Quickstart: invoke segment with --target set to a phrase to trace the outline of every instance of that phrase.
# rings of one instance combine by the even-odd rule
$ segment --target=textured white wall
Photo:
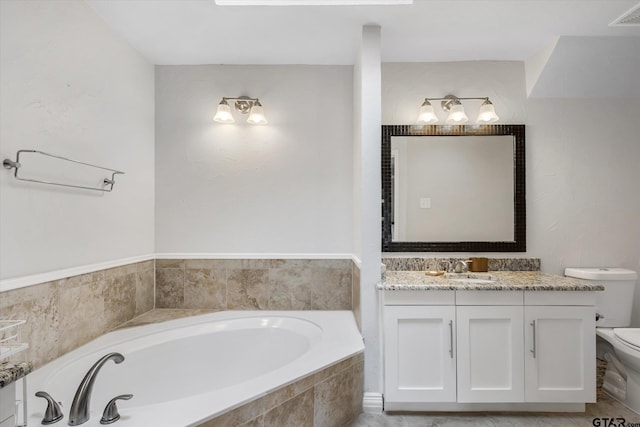
[[[114,191],[108,194],[15,181],[9,171],[0,171],[0,278],[5,279],[153,253],[154,158],[154,68],[107,27],[83,1],[0,1],[0,152],[3,158],[14,158],[18,149],[36,149],[125,171],[126,175],[118,176]],[[62,171],[50,163],[42,173],[41,178],[75,180],[76,176],[64,177]],[[84,182],[84,176],[76,177]]]
[[[352,106],[353,70],[352,66],[238,66],[208,65],[204,66],[157,66],[156,72],[156,251],[162,253],[188,252],[226,254],[322,254],[352,254]],[[269,122],[265,127],[246,124],[246,117],[234,112],[237,123],[231,125],[214,123],[212,119],[221,96],[247,95],[260,98]]]
[[[623,267],[640,271],[640,162],[640,100],[613,100],[597,99],[585,100],[531,99],[527,102],[527,171],[528,253],[541,258],[543,271],[563,275],[564,268],[572,266],[597,267]],[[640,291],[637,291],[632,321],[635,326],[640,326]]]

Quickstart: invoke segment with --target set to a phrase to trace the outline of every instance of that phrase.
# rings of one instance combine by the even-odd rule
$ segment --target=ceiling
[[[526,60],[555,42],[560,36],[585,37],[585,43],[592,37],[615,36],[640,37],[640,26],[610,27],[610,23],[639,3],[635,0],[414,0],[414,5],[394,6],[319,6],[249,7],[217,6],[213,0],[85,0],[108,24],[154,64],[353,64],[356,58],[362,25],[376,24],[382,27],[382,61],[387,62],[428,62],[482,60]]]

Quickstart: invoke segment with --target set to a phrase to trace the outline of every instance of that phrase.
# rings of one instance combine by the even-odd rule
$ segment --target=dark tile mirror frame
[[[383,203],[382,208],[382,252],[526,252],[526,206],[525,183],[525,125],[517,125],[432,125],[428,126],[416,125],[382,125],[382,132],[381,157]],[[392,177],[391,140],[393,136],[464,136],[466,135],[474,136],[493,135],[512,135],[514,139],[514,241],[469,241],[447,242],[404,242],[392,241],[392,224],[387,218],[391,218],[392,200]]]

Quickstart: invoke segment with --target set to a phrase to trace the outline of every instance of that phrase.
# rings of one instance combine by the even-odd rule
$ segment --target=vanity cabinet
[[[456,402],[456,362],[454,356],[455,337],[454,332],[455,306],[386,306],[384,310],[385,324],[385,360],[389,361],[385,364],[386,397],[391,400],[412,402],[421,401]]]
[[[539,404],[568,405],[595,401],[595,292],[519,291],[384,291],[383,319],[384,345],[384,390],[385,408],[395,410],[512,410],[515,406],[499,406],[518,404],[518,410],[554,410],[549,406],[543,408]],[[576,407],[564,406],[575,411]]]
[[[593,307],[567,306],[526,306],[525,311],[525,341],[527,350],[525,354],[525,400],[533,402],[594,402],[596,397],[595,370],[595,313]]]
[[[524,361],[522,357],[523,351],[523,306],[457,306],[457,402],[522,402],[524,398]]]
[[[456,402],[455,318],[454,291],[446,291],[439,293],[424,293],[416,294],[411,291],[397,291],[387,297],[383,312],[384,322],[385,398],[392,401],[405,402]]]

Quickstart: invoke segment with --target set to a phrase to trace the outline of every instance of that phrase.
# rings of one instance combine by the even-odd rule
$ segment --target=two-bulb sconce
[[[235,101],[234,106],[237,111],[243,114],[248,114],[247,122],[251,124],[267,124],[267,123],[262,106],[258,98],[252,98],[245,96],[241,96],[236,98],[230,97],[223,97],[219,104],[215,115],[213,119],[215,122],[228,124],[235,123],[235,121],[228,101]]]
[[[483,100],[475,123],[482,124],[486,124],[493,123],[499,120],[492,103],[488,97],[474,98],[460,98],[453,95],[448,95],[443,98],[425,98],[425,99],[419,111],[417,122],[419,124],[432,124],[438,122],[438,118],[430,101],[441,101],[441,106],[444,111],[449,113],[445,123],[449,124],[458,125],[466,123],[469,119],[465,112],[461,100]]]

